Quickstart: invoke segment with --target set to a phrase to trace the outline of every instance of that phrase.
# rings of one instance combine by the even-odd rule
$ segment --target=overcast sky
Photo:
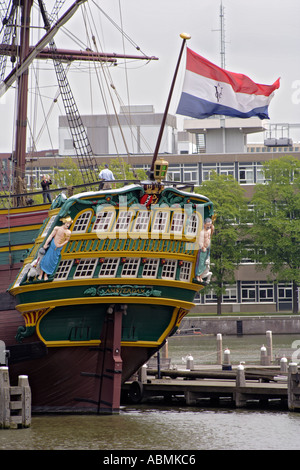
[[[126,69],[123,65],[111,71],[117,76],[113,79],[125,105],[130,100],[131,104],[146,104],[153,105],[156,112],[163,112],[168,94],[182,41],[179,36],[181,32],[188,32],[192,38],[187,42],[188,47],[220,66],[220,0],[126,0],[88,0],[84,8],[91,9],[95,23],[91,28],[101,44],[103,50],[122,53],[124,45],[127,53],[135,53],[131,46],[112,30],[112,26],[100,13],[93,3],[100,6],[117,24],[122,24],[124,30],[146,55],[157,56],[160,60],[149,63],[128,63]],[[281,86],[276,92],[269,109],[270,123],[300,123],[300,0],[223,0],[225,19],[225,52],[226,68],[231,71],[245,74],[258,83],[272,84],[277,78],[281,77]],[[73,67],[68,75],[79,110],[81,114],[100,114],[105,111],[100,98],[96,95],[95,84],[93,84],[93,95],[90,99],[90,83],[86,71],[86,66],[79,64]],[[13,138],[11,131],[14,120],[12,91],[0,100],[0,118],[1,140],[0,151],[11,151]],[[53,112],[51,127],[52,131],[52,144],[48,144],[45,136],[40,142],[38,150],[58,146],[57,132],[58,122],[58,115],[63,113],[63,107],[58,103]],[[179,100],[184,76],[185,60],[184,54],[169,112],[174,114]],[[79,10],[66,27],[86,40],[86,35],[82,20],[82,15]],[[57,48],[77,48],[82,46],[72,44],[65,32],[58,32],[56,39]],[[56,89],[55,80],[47,70],[45,94],[54,97]],[[300,141],[300,128],[291,136]],[[47,0],[46,4],[50,12],[54,1]],[[71,5],[73,1],[66,1],[64,9]],[[35,133],[42,123],[39,117]],[[125,77],[127,73],[129,84],[125,86]]]

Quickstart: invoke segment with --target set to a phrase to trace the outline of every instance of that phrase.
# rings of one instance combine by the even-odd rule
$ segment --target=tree
[[[210,257],[213,275],[209,289],[213,289],[217,297],[217,314],[221,314],[222,295],[225,293],[225,284],[233,284],[235,281],[235,271],[243,256],[243,252],[242,245],[238,243],[243,234],[242,232],[243,222],[246,216],[247,210],[247,203],[244,195],[244,191],[236,180],[232,176],[222,175],[212,173],[209,181],[205,181],[196,191],[210,198],[214,205],[214,210],[216,217],[214,224],[215,229],[212,237]],[[204,289],[208,290],[208,286]]]
[[[260,264],[258,268],[265,269],[268,265],[277,282],[292,282],[293,288],[293,313],[298,313],[298,287],[300,283],[300,161],[289,155],[263,164],[263,172],[267,183],[256,185],[253,200],[254,207],[253,218],[253,224],[249,231],[257,249],[257,260]]]
[[[70,157],[66,157],[59,163],[58,167],[53,168],[54,175],[53,188],[51,189],[57,188],[61,188],[67,186],[73,186],[80,185],[84,183],[80,170],[76,162]]]

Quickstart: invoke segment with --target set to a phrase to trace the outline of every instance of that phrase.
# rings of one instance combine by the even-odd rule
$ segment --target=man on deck
[[[105,164],[105,168],[99,172],[99,179],[100,179],[107,182],[101,182],[99,186],[99,189],[111,189],[112,187],[110,181],[114,181],[115,179],[113,174],[111,170],[109,169],[108,164]]]

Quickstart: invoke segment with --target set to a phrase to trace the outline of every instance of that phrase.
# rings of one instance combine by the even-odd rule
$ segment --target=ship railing
[[[0,193],[0,209],[4,209],[43,205],[43,197],[44,193],[42,190],[36,191],[16,194],[10,194],[8,191],[3,194]],[[63,192],[68,198],[74,194],[77,194],[84,191],[98,191],[101,181],[96,181],[96,182],[74,185],[51,189],[47,191],[51,196],[52,200],[54,200],[56,196]],[[162,181],[163,186],[173,186],[181,190],[193,191],[195,184],[178,181]],[[136,179],[131,180],[126,179],[122,180],[115,180],[111,183],[117,187],[123,187],[132,184],[141,184],[143,181]],[[51,205],[48,201],[46,204]]]

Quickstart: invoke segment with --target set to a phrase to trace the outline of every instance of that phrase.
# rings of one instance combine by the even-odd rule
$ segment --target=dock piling
[[[21,428],[29,427],[31,424],[31,391],[28,380],[28,376],[19,376],[18,381],[18,386],[10,386],[9,371],[7,366],[0,367],[0,429],[6,429],[23,427]]]
[[[240,408],[245,406],[247,401],[247,399],[245,395],[241,392],[241,388],[246,386],[246,382],[244,366],[240,364],[237,368],[236,376],[236,380],[235,399],[235,404],[237,408]]]
[[[231,362],[230,357],[230,351],[227,347],[224,351],[224,358],[222,368],[224,370],[232,370]]]
[[[284,355],[280,360],[280,371],[283,372],[287,372],[288,370],[288,362],[286,357]]]
[[[288,407],[290,411],[299,411],[300,409],[300,376],[298,371],[298,367],[297,363],[291,363],[289,364],[288,375]]]
[[[194,370],[194,360],[193,356],[189,354],[186,359],[186,369],[189,370]]]
[[[269,363],[270,364],[272,363],[273,359],[273,350],[272,335],[272,331],[268,330],[267,332],[266,330],[266,337],[267,351],[267,355]]]
[[[222,334],[218,333],[217,336],[217,364],[222,365],[223,359],[223,351],[222,338]]]
[[[8,367],[2,366],[0,369],[0,428],[10,428],[10,411],[9,407],[10,399],[10,387],[9,380]]]
[[[260,350],[260,364],[266,366],[270,364],[269,361],[268,352],[267,354],[267,349],[263,344]]]

